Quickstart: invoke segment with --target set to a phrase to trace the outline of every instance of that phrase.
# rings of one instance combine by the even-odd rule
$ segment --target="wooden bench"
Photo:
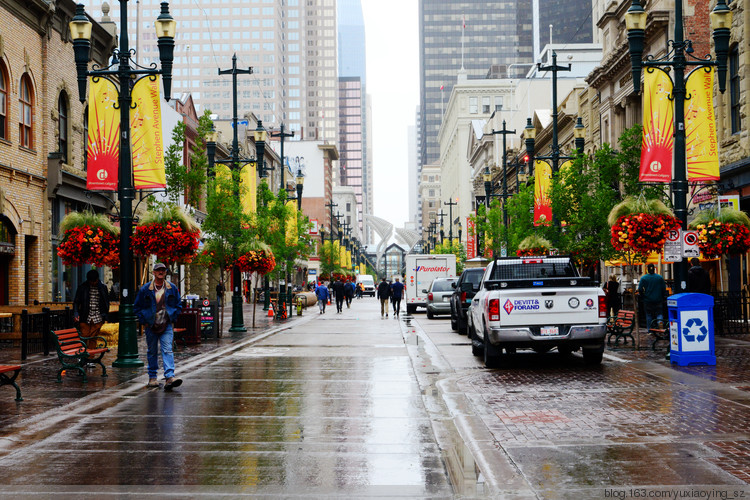
[[[654,319],[648,329],[648,333],[654,338],[652,342],[652,350],[656,350],[656,346],[659,341],[667,341],[667,346],[669,349],[669,331],[665,327],[664,320]]]
[[[615,339],[614,343],[616,347],[619,343],[620,339],[623,339],[623,345],[627,345],[627,339],[630,338],[634,346],[635,344],[635,340],[632,334],[635,323],[635,312],[628,310],[620,310],[615,318],[607,324],[607,330],[608,338],[607,342],[610,346],[611,344],[613,336]]]
[[[12,385],[16,390],[16,401],[23,401],[23,400],[19,386],[16,384],[15,380],[19,374],[21,369],[21,365],[0,365],[0,386],[7,385]],[[9,372],[14,372],[11,377],[8,374]]]
[[[77,369],[83,376],[83,381],[87,382],[87,377],[85,368],[90,363],[95,363],[100,365],[103,371],[102,376],[107,378],[106,369],[101,361],[103,357],[109,350],[106,346],[107,344],[106,339],[100,336],[92,337],[82,337],[76,328],[72,328],[52,332],[59,360],[62,366],[57,375],[57,382],[62,382],[62,372],[68,369]],[[88,349],[86,341],[95,339],[100,340],[104,342],[104,348]]]

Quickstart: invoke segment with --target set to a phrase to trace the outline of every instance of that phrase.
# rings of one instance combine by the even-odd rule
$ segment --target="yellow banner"
[[[333,248],[332,250],[333,254],[334,265],[339,266],[341,266],[341,249],[340,245],[338,241],[334,241]]]
[[[673,138],[673,104],[670,99],[672,92],[672,84],[668,75],[659,69],[647,68],[644,77],[643,110],[643,130],[639,181],[644,182],[670,182],[672,174]]]
[[[162,126],[159,85],[160,78],[157,74],[155,78],[147,77],[142,78],[135,83],[131,92],[133,105],[130,110],[131,130],[131,141],[134,183],[135,189],[164,188],[166,184],[162,135]]]
[[[288,201],[286,204],[288,211],[285,240],[287,245],[291,246],[296,245],[298,241],[297,222],[297,205],[296,200]]]
[[[240,175],[240,190],[240,201],[243,213],[247,215],[250,215],[255,213],[257,209],[257,195],[256,172],[254,164],[246,164],[241,168]]]
[[[351,253],[348,249],[346,252],[346,266],[347,270],[350,270],[352,266],[352,257]]]
[[[713,98],[713,91],[714,67],[706,68],[697,68],[688,75],[686,90],[690,99],[686,100],[685,118],[686,134],[686,149],[688,181],[719,180],[719,161]]]
[[[215,174],[217,186],[217,191],[223,192],[226,196],[231,196],[232,191],[232,175],[231,171],[227,165],[221,164],[217,164],[215,167]]]
[[[534,195],[534,225],[547,225],[552,223],[552,211],[550,195],[552,170],[550,164],[542,160],[535,160],[535,165],[534,174],[535,178]]]
[[[95,78],[91,77],[90,82],[87,148],[87,190],[96,190],[117,191],[118,185],[119,152],[120,142],[120,112],[117,108],[118,100],[118,92],[116,86],[110,81],[105,78]]]

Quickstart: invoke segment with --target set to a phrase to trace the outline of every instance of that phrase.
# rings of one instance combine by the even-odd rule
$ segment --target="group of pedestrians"
[[[405,294],[404,295],[405,285],[399,281],[399,278],[395,278],[394,283],[388,283],[385,277],[383,277],[381,282],[378,286],[377,291],[377,296],[381,304],[381,318],[390,316],[388,312],[389,310],[388,303],[390,299],[392,305],[394,317],[400,316],[400,307],[401,301]]]
[[[346,303],[346,307],[350,308],[353,299],[358,289],[351,280],[344,280],[344,277],[331,283],[330,288],[320,282],[315,289],[315,292],[319,308],[319,314],[325,314],[326,306],[330,298],[335,298],[337,313],[342,313],[344,303]]]

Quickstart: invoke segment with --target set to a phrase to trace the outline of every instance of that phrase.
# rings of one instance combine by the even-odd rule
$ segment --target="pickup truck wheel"
[[[490,343],[488,337],[486,330],[484,333],[484,350],[484,363],[487,368],[495,368],[499,365],[502,349],[495,346]]]
[[[467,334],[467,322],[466,320],[462,320],[460,316],[459,316],[457,320],[457,327],[458,333],[462,335]]]
[[[593,348],[591,349],[587,348],[583,348],[582,352],[585,365],[597,365],[601,364],[603,357],[603,352],[604,348],[603,346],[600,348]]]
[[[483,343],[478,337],[471,324],[466,328],[468,328],[468,337],[471,342],[472,350],[472,354],[477,357],[483,356],[484,350]]]
[[[406,310],[407,314],[412,315],[416,312],[416,306],[411,305],[407,305],[406,308]]]
[[[458,322],[452,307],[451,310],[451,314],[450,318],[451,320],[450,322],[452,331],[457,331],[458,329]]]

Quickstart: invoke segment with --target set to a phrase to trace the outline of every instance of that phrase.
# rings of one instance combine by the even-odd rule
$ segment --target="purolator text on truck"
[[[431,272],[448,272],[449,268],[445,266],[417,266],[414,271],[420,272],[418,271]]]

